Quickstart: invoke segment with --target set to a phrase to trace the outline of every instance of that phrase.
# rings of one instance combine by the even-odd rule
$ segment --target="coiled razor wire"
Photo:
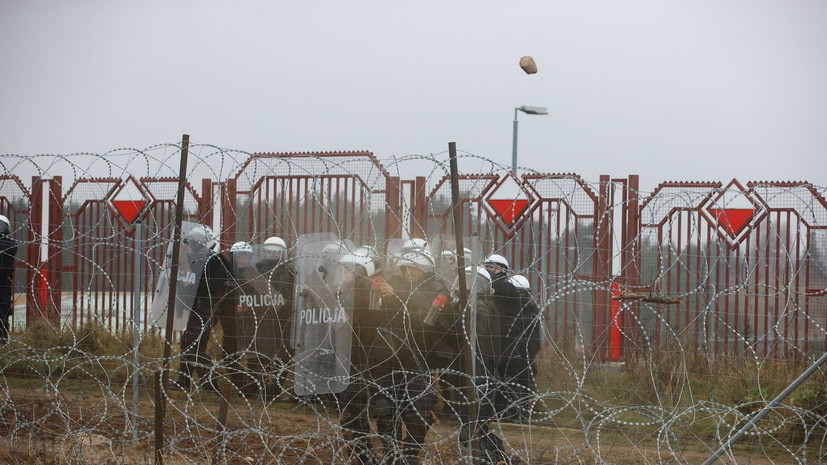
[[[498,375],[475,380],[479,392],[522,392],[522,398],[507,398],[488,423],[489,432],[503,440],[503,463],[556,464],[701,463],[825,350],[827,268],[827,205],[822,196],[825,188],[797,182],[707,183],[665,183],[651,193],[631,192],[641,205],[639,237],[622,239],[615,229],[608,259],[619,262],[626,252],[638,257],[639,279],[619,281],[623,291],[680,298],[676,306],[622,299],[610,319],[623,345],[622,356],[614,360],[593,347],[605,329],[595,325],[596,293],[610,295],[624,268],[601,277],[594,272],[600,219],[627,206],[618,194],[605,212],[589,206],[602,187],[573,175],[523,171],[532,202],[547,202],[546,217],[529,208],[523,234],[501,222],[482,204],[510,174],[507,168],[482,156],[462,152],[459,161],[470,229],[482,242],[486,251],[510,255],[516,272],[531,277],[533,295],[543,311],[525,324],[543,328],[534,387]],[[154,377],[161,368],[162,330],[143,325],[138,349],[131,340],[134,263],[122,257],[140,257],[142,319],[146,319],[169,239],[180,144],[163,144],[143,149],[118,149],[102,154],[0,156],[0,212],[10,218],[19,245],[12,335],[0,351],[0,463],[149,463],[154,461]],[[293,241],[304,232],[325,232],[385,251],[391,222],[401,225],[395,236],[421,237],[453,231],[444,222],[447,153],[378,159],[361,152],[326,154],[252,154],[205,144],[192,146],[185,216],[200,223],[218,214],[204,205],[222,206],[226,244],[238,239],[260,244],[271,234]],[[405,453],[405,446],[380,433],[368,406],[369,430],[358,438],[339,420],[348,401],[338,394],[295,395],[296,360],[273,359],[248,346],[236,354],[222,354],[221,328],[213,328],[208,374],[188,391],[166,390],[164,463],[354,463],[356,442],[364,441],[377,464]],[[724,457],[724,463],[823,463],[826,459],[827,378],[822,374],[802,385]],[[461,369],[425,369],[437,399],[428,412],[416,412],[430,426],[420,463],[468,463],[462,420],[470,402],[465,389],[471,378]],[[36,229],[32,178],[51,179],[61,179],[62,239],[50,239]],[[130,193],[160,204],[144,212],[143,240],[131,240],[131,230],[111,208],[88,214],[96,203],[113,201],[118,187],[131,178],[140,186]],[[50,277],[44,272],[43,249],[47,245],[61,250],[63,289],[46,289],[61,316],[59,328],[42,323],[29,305]],[[759,209],[748,226],[756,236],[728,235],[710,220],[710,206],[743,208],[745,198]],[[353,370],[346,381],[364,386],[371,406],[388,388],[365,370]],[[417,402],[427,391],[403,389],[386,397],[405,404]],[[414,176],[422,176],[430,205],[417,205]],[[267,363],[232,368],[228,358],[267,359]],[[398,177],[401,201],[389,209],[386,200]],[[240,375],[256,387],[247,393],[230,383]],[[229,179],[241,194],[230,202],[223,198]],[[139,407],[134,415],[132,377],[137,369]],[[255,194],[268,182],[291,190]],[[170,379],[178,379],[180,354],[175,351]],[[203,193],[202,178],[219,189]],[[209,390],[205,378],[218,384],[219,392]],[[422,375],[422,367],[412,367],[408,375]],[[469,327],[461,339],[473,341]],[[359,179],[358,188],[343,179]],[[555,222],[565,232],[552,232]]]

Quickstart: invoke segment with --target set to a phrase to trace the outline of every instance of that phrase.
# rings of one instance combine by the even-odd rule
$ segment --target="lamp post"
[[[536,106],[521,106],[515,108],[513,126],[512,164],[512,172],[517,173],[517,151],[518,129],[518,121],[517,116],[520,111],[530,115],[548,115],[548,110],[546,107]]]

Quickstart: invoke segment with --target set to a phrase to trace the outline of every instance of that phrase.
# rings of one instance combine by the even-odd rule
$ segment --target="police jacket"
[[[207,259],[203,266],[203,272],[197,288],[193,309],[202,313],[208,311],[213,314],[220,312],[235,311],[235,307],[238,301],[238,292],[236,286],[227,286],[227,282],[233,282],[230,262],[222,255],[218,253],[213,253]]]
[[[0,285],[8,285],[10,280],[12,280],[14,276],[14,264],[16,259],[17,249],[17,244],[15,240],[7,234],[2,234],[0,237]]]
[[[377,320],[377,325],[371,357],[371,362],[387,368],[401,368],[406,370],[427,371],[433,366],[435,355],[442,351],[451,350],[450,339],[437,325],[426,324],[425,320],[434,305],[442,311],[450,312],[450,293],[444,280],[430,272],[421,282],[412,286],[408,280],[398,276],[391,277],[388,282],[394,289],[394,295],[382,297],[380,314]]]
[[[274,310],[277,317],[282,323],[282,327],[286,322],[292,322],[293,314],[293,297],[294,291],[295,275],[288,262],[272,259],[274,260],[262,260],[256,266],[261,274],[267,282],[267,289],[272,297],[270,307]]]
[[[518,290],[517,296],[508,299],[510,303],[507,308],[507,312],[502,319],[504,356],[518,356],[524,358],[533,358],[539,352],[541,343],[541,325],[538,319],[540,308],[527,290]]]
[[[372,279],[362,274],[358,274],[354,281],[354,286],[352,296],[352,345],[351,362],[360,372],[370,368],[370,355],[376,342],[376,331],[379,326],[378,316],[382,313],[379,307],[379,293],[372,288]]]

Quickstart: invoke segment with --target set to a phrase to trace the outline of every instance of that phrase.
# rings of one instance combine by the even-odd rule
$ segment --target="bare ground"
[[[226,428],[218,424],[220,397],[211,393],[188,395],[176,391],[169,399],[164,429],[166,440],[163,456],[165,464],[220,464],[233,465],[264,464],[345,463],[346,444],[335,431],[335,415],[329,415],[323,406],[299,406],[285,402],[262,403],[258,401],[233,398],[229,404]],[[117,399],[97,394],[51,393],[40,389],[11,388],[0,392],[0,464],[67,465],[71,464],[124,465],[154,463],[154,404],[146,399],[140,403],[140,418],[136,443],[132,420],[124,413],[130,411],[131,399]],[[515,456],[530,464],[700,464],[710,456],[709,447],[699,443],[697,448],[685,447],[675,453],[646,445],[647,441],[631,438],[619,432],[586,444],[583,431],[558,427],[503,424],[498,427]],[[457,446],[456,427],[450,422],[438,421],[430,433],[425,463],[463,463],[462,452]],[[770,459],[761,450],[737,449],[734,456],[720,463],[765,465],[791,463],[817,463],[811,459],[800,462],[789,456]]]

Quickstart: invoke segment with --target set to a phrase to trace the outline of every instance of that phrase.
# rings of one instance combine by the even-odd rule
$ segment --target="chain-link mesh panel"
[[[574,174],[519,173],[472,153],[459,154],[460,232],[469,249],[467,266],[494,252],[510,260],[504,277],[525,276],[520,288],[494,277],[491,296],[473,289],[472,318],[459,305],[456,240],[447,153],[377,160],[370,152],[255,154],[208,145],[190,145],[183,219],[213,228],[218,259],[203,264],[202,276],[186,276],[198,308],[171,336],[171,358],[164,359],[164,330],[151,326],[151,303],[174,226],[181,144],[165,144],[143,149],[117,149],[104,154],[0,156],[0,213],[10,219],[10,234],[0,240],[0,310],[9,315],[10,333],[0,352],[0,457],[21,463],[144,463],[152,461],[158,421],[162,422],[164,463],[472,463],[558,463],[699,463],[826,351],[827,321],[827,212],[823,187],[801,182],[669,182],[650,193],[639,192],[637,177],[585,180]],[[756,426],[727,459],[734,463],[824,463],[825,381],[819,373],[800,386]],[[229,246],[247,240],[255,251],[250,274],[230,257]],[[171,382],[159,388],[155,381],[164,366]],[[307,233],[327,238],[308,250]],[[276,263],[264,266],[265,251],[278,252]],[[8,252],[10,238],[17,244],[13,267]],[[485,273],[471,268],[472,276],[485,282]]]

